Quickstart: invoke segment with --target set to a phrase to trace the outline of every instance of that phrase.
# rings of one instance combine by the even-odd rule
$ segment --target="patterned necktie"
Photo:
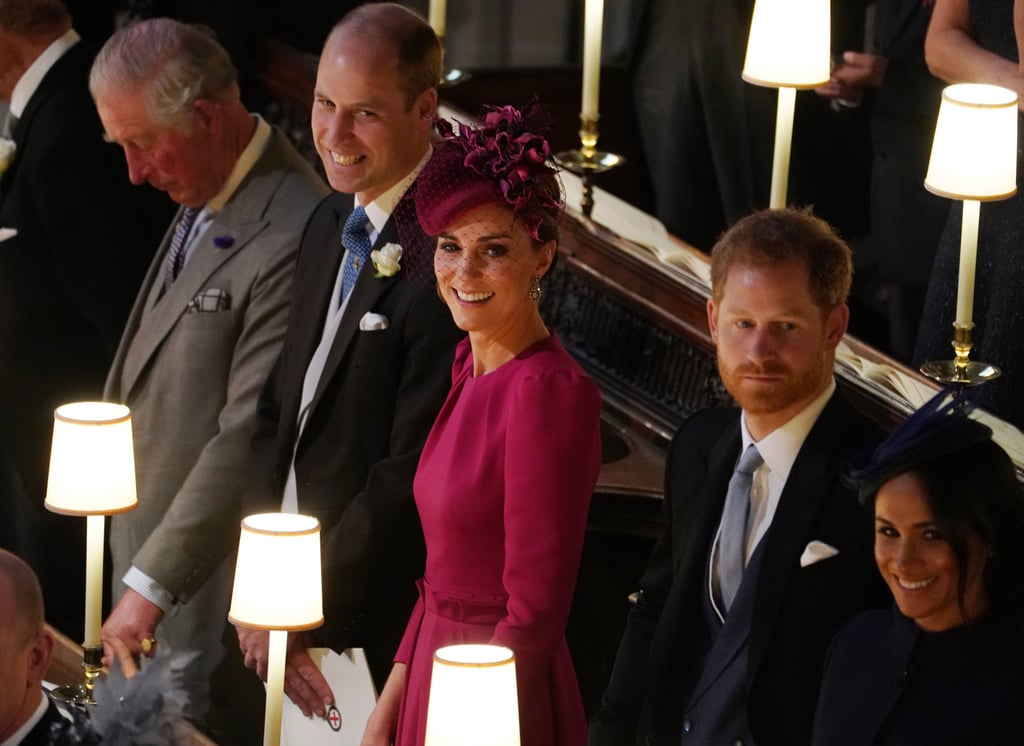
[[[745,564],[745,550],[751,491],[754,473],[764,461],[755,445],[751,444],[742,455],[730,480],[724,506],[718,543],[718,579],[723,610],[727,611],[731,606],[742,581]]]
[[[186,207],[183,211],[174,232],[165,262],[165,287],[171,285],[176,279],[182,268],[186,254],[187,238],[197,215],[200,211],[199,209]]]
[[[342,244],[348,253],[343,272],[341,296],[338,303],[343,303],[350,293],[371,251],[371,244],[366,228],[368,220],[365,210],[362,206],[357,205],[348,218],[342,232]]]

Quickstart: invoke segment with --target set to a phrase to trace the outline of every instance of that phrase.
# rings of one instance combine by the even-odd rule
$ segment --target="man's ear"
[[[207,99],[199,98],[193,104],[194,126],[200,127],[214,136],[220,135],[223,131],[223,112],[219,103],[211,99]]]
[[[437,112],[438,100],[437,88],[431,87],[426,89],[419,95],[414,103],[413,108],[414,114],[421,120],[428,123],[431,128]]]
[[[707,309],[709,329],[713,341],[717,344],[718,342],[718,311],[713,298],[709,298],[707,302]]]
[[[33,682],[40,683],[45,679],[52,657],[55,644],[55,639],[51,632],[45,628],[36,635],[31,644],[28,675]]]
[[[846,332],[848,327],[850,312],[848,305],[844,303],[830,310],[825,318],[825,338],[826,346],[832,349],[836,348]]]

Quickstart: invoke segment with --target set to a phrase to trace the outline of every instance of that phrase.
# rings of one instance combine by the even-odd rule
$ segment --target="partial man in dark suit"
[[[869,111],[873,153],[870,194],[870,227],[866,247],[868,256],[857,262],[876,267],[888,290],[889,351],[898,359],[910,363],[920,324],[931,270],[950,205],[949,200],[930,193],[924,186],[941,93],[945,83],[930,74],[924,58],[924,43],[934,4],[915,0],[877,0],[877,50],[873,52],[846,50],[832,74],[831,82],[817,91],[820,95],[852,105],[864,104]]]
[[[294,301],[284,346],[259,401],[259,430],[253,442],[247,510],[283,510],[315,515],[322,524],[325,625],[311,634],[292,638],[285,689],[304,711],[321,714],[333,695],[306,652],[307,646],[364,647],[378,687],[383,685],[415,599],[414,580],[422,575],[425,550],[411,486],[422,446],[450,386],[454,348],[461,335],[435,291],[432,266],[435,242],[419,228],[411,195],[418,172],[430,156],[441,64],[441,45],[425,20],[396,3],[366,4],[347,14],[331,33],[320,57],[312,114],[313,136],[334,194],[320,204],[306,228],[296,272]],[[239,639],[247,664],[265,678],[267,633],[239,628]],[[400,264],[387,261],[401,249]]]
[[[249,443],[255,430],[256,399],[278,352],[286,328],[294,264],[303,225],[328,189],[282,134],[243,107],[231,59],[207,30],[168,19],[154,19],[123,28],[104,45],[92,69],[90,84],[107,136],[123,148],[133,184],[146,182],[166,192],[182,207],[166,234],[143,283],[106,382],[105,397],[132,408],[139,508],[111,519],[114,607],[101,629],[107,657],[154,653],[153,639],[179,653],[198,652],[186,670],[190,717],[202,720],[209,704],[208,677],[220,659],[233,571],[232,551],[237,541]]]
[[[591,746],[707,744],[794,746],[808,743],[825,654],[836,629],[857,611],[889,603],[872,561],[872,520],[838,479],[839,472],[853,453],[877,439],[878,431],[842,401],[832,373],[835,348],[846,330],[849,312],[845,302],[851,282],[851,251],[824,221],[798,210],[765,210],[742,219],[722,236],[712,252],[713,297],[707,307],[722,380],[741,408],[703,410],[689,419],[675,436],[668,456],[664,503],[666,530],[652,552],[601,706],[591,725]]]
[[[21,558],[0,548],[0,670],[4,671],[0,679],[0,744],[7,746],[42,746],[51,743],[49,736],[50,724],[64,721],[56,707],[43,692],[42,684],[53,653],[55,640],[44,624],[44,607],[41,587],[32,569]]]
[[[0,99],[10,104],[0,141],[0,392],[0,449],[10,452],[22,488],[0,502],[0,543],[28,561],[40,576],[51,622],[73,638],[82,639],[84,525],[80,518],[58,516],[43,509],[54,407],[68,401],[100,398],[103,382],[134,297],[154,249],[173,212],[173,204],[154,189],[133,189],[118,148],[102,140],[102,128],[86,84],[96,49],[79,37],[61,0],[0,0]]]

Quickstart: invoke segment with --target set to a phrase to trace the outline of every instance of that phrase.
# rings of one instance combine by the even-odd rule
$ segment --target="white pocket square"
[[[839,550],[829,544],[816,540],[809,543],[804,550],[800,558],[800,567],[806,567],[839,554]]]
[[[389,328],[389,323],[387,317],[383,315],[370,312],[366,312],[361,318],[359,324],[359,330],[365,331],[385,330]]]
[[[18,232],[17,229],[4,227],[0,227],[0,242],[7,240],[16,236]]]

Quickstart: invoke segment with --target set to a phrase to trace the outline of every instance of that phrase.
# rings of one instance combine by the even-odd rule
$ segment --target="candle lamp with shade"
[[[288,631],[303,631],[320,626],[323,622],[320,541],[320,525],[316,518],[292,513],[267,513],[248,516],[242,520],[231,603],[228,618],[235,625],[269,631],[269,643],[264,738],[264,746],[280,746]]]
[[[755,0],[742,78],[753,85],[778,88],[778,96],[770,200],[770,208],[777,209],[786,207],[796,89],[814,89],[829,81],[831,64],[830,47],[830,0]]]
[[[945,87],[942,96],[928,169],[924,184],[929,191],[941,196],[963,201],[956,312],[953,337],[954,360],[927,361],[921,368],[923,374],[941,382],[970,385],[986,382],[1000,376],[1000,370],[992,364],[968,360],[973,343],[973,305],[980,208],[980,202],[1005,199],[1016,193],[1017,113],[1017,95],[1012,91],[995,85],[963,83]]]
[[[102,669],[101,615],[105,517],[137,507],[137,497],[130,411],[125,405],[102,402],[77,402],[61,405],[55,411],[45,507],[55,513],[87,516],[86,565],[86,584],[83,651],[85,679],[81,684],[57,688],[51,695],[60,701],[72,704],[95,704],[93,697],[94,683]]]
[[[514,652],[503,646],[476,644],[463,644],[439,648],[434,654],[425,730],[425,746],[520,746],[519,714]]]
[[[599,110],[599,99],[604,0],[586,0],[585,11],[581,111],[580,115],[581,127],[579,131],[582,148],[558,152],[554,156],[555,162],[561,167],[580,176],[582,183],[582,197],[581,210],[584,216],[590,218],[593,208],[593,192],[592,177],[622,164],[625,160],[621,155],[597,150]]]

